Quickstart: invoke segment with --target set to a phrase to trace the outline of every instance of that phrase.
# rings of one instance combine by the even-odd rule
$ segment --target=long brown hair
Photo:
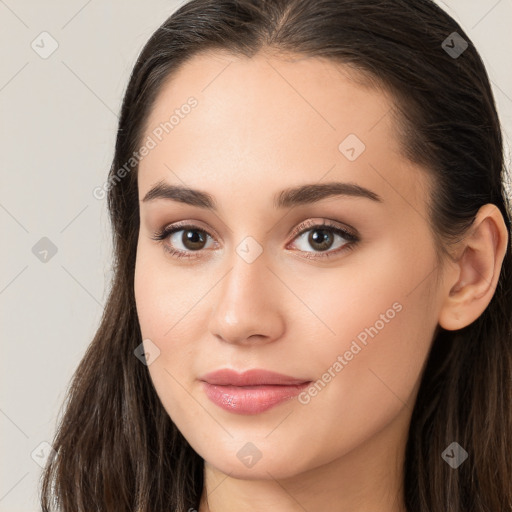
[[[146,120],[164,81],[183,63],[203,51],[222,49],[247,58],[264,49],[310,57],[323,57],[358,70],[371,82],[390,90],[396,103],[395,117],[405,157],[429,169],[435,187],[430,199],[429,220],[438,250],[445,252],[451,242],[464,236],[481,206],[490,202],[498,207],[511,234],[510,204],[504,186],[506,176],[500,124],[487,74],[480,56],[461,27],[431,0],[191,0],[173,13],[149,39],[134,66],[123,101],[107,195],[114,240],[114,277],[101,323],[71,383],[53,443],[56,455],[49,458],[41,482],[41,509],[67,512],[120,511],[157,512],[167,510],[183,512],[198,507],[203,486],[203,459],[195,453],[165,411],[152,384],[147,368],[133,354],[142,340],[134,300],[134,273],[139,223],[137,168],[122,177],[119,171],[141,145]],[[425,368],[411,420],[404,467],[403,496],[408,512],[512,511],[512,255],[508,246],[497,287],[489,306],[475,322],[455,332],[438,327]],[[440,455],[454,441],[468,453],[468,460],[454,470]],[[445,43],[455,31],[469,46],[458,56],[450,55]]]

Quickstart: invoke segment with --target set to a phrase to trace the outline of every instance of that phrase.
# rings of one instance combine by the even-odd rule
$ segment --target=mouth
[[[222,369],[205,375],[199,379],[202,383],[205,394],[214,404],[227,411],[240,414],[257,414],[263,412],[296,396],[312,382],[310,381],[260,369],[254,369],[241,373],[228,369]]]

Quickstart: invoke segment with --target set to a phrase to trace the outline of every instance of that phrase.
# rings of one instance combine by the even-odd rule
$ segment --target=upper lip
[[[216,385],[248,386],[261,385],[299,385],[310,381],[303,379],[299,379],[267,370],[259,369],[252,369],[239,373],[231,369],[221,369],[206,374],[199,379],[201,380]]]

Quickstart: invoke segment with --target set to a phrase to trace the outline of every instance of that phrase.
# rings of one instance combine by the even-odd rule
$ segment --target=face
[[[352,80],[347,68],[319,59],[287,59],[260,55],[247,60],[220,53],[197,56],[184,65],[161,90],[142,136],[150,149],[140,162],[138,173],[140,223],[135,276],[136,306],[149,363],[148,369],[164,408],[196,452],[215,468],[240,478],[285,478],[334,461],[364,445],[411,412],[423,368],[438,320],[442,297],[432,283],[438,270],[427,215],[428,174],[402,157],[391,113],[392,97]],[[287,385],[269,380],[209,384],[202,381],[206,374],[223,368],[244,372],[259,368],[296,379]],[[158,183],[200,191],[205,197],[161,187],[147,195]],[[168,227],[176,230],[159,241],[153,238]]]

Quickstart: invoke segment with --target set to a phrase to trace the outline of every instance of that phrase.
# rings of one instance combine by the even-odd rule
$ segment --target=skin
[[[454,256],[438,267],[427,214],[428,173],[402,156],[391,112],[392,98],[383,91],[362,86],[347,68],[321,59],[288,58],[262,53],[248,60],[220,52],[193,57],[162,88],[147,123],[144,138],[192,95],[199,104],[139,163],[140,227],[135,275],[135,295],[142,336],[161,352],[147,368],[166,411],[197,453],[205,460],[205,485],[199,511],[366,511],[393,512],[405,510],[401,495],[401,470],[409,424],[422,372],[436,328],[460,329],[481,315],[493,296],[509,236],[501,215],[493,204],[481,207],[471,233],[454,248]],[[307,405],[294,398],[258,415],[245,416],[222,410],[207,398],[197,378],[212,370],[262,368],[311,381],[321,378],[364,329],[374,325],[397,302],[401,308]],[[273,209],[273,194],[291,186],[334,181],[352,182],[376,192],[383,202],[357,197],[335,196],[310,204],[279,210]],[[348,242],[335,233],[328,258],[304,237],[290,235],[306,219],[355,229],[361,239],[352,249],[334,253]],[[168,199],[142,200],[150,188],[161,180],[209,192],[220,206],[217,213]],[[182,230],[164,241],[196,258],[177,259],[166,252],[161,242],[150,239],[159,229],[184,220],[209,233],[201,251],[183,245]],[[355,134],[367,147],[355,161],[349,161],[337,147],[350,134]],[[237,245],[251,235],[263,251],[251,264],[237,254]],[[262,457],[251,467],[246,467],[236,454],[248,441],[256,446]]]

